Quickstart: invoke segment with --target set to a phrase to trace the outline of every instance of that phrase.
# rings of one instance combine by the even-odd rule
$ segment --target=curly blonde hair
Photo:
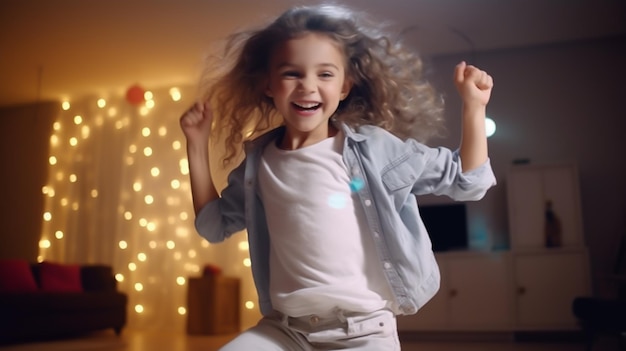
[[[244,141],[281,124],[282,118],[275,108],[272,99],[266,96],[270,58],[275,47],[284,41],[312,32],[325,34],[336,42],[342,48],[346,58],[346,78],[352,82],[352,87],[347,98],[341,102],[333,118],[353,126],[368,124],[379,126],[404,139],[411,137],[423,142],[443,131],[443,100],[423,77],[423,63],[419,56],[398,42],[394,42],[369,22],[365,16],[357,17],[355,13],[343,7],[332,5],[292,7],[263,29],[238,32],[228,37],[221,57],[212,57],[208,62],[200,84],[202,98],[212,103],[215,118],[212,133],[219,138],[225,132],[226,152],[223,160],[227,162],[237,155]]]

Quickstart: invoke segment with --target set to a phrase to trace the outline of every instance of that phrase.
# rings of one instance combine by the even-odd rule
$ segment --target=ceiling
[[[73,99],[86,95],[117,93],[136,83],[148,88],[187,84],[195,84],[203,55],[211,43],[235,30],[262,23],[291,5],[299,3],[314,3],[319,1],[272,0],[115,0],[97,1],[75,0],[0,0],[0,107],[46,100]],[[390,21],[399,29],[405,29],[408,41],[424,54],[433,55],[512,48],[626,34],[626,1],[614,0],[344,0],[344,4],[369,13],[377,19]]]

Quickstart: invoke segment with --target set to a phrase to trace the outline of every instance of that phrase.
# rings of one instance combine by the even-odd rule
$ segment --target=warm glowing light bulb
[[[72,146],[76,146],[78,143],[78,139],[75,137],[71,137],[69,140],[69,144]]]
[[[144,202],[149,205],[153,203],[154,201],[154,199],[152,195],[146,195],[144,198]]]
[[[71,106],[69,102],[67,101],[63,101],[61,105],[63,110],[65,111],[69,110]]]
[[[147,100],[152,100],[154,98],[154,94],[150,91],[148,90],[144,92],[144,99]]]
[[[98,196],[98,190],[96,189],[92,189],[90,193],[92,198],[97,198]]]
[[[249,243],[246,241],[240,241],[238,245],[239,250],[244,251],[248,251],[249,249]]]
[[[250,310],[254,308],[255,306],[254,302],[250,301],[246,301],[245,304],[245,308]]]
[[[64,233],[61,231],[59,230],[55,232],[55,237],[58,239],[62,239],[64,237]]]
[[[57,161],[57,158],[54,156],[50,156],[49,159],[49,164],[52,165],[56,165]]]
[[[169,91],[169,93],[173,101],[180,101],[182,96],[180,90],[176,87],[172,87]]]
[[[150,128],[146,127],[145,126],[142,130],[142,134],[144,137],[148,137],[151,133],[151,132]]]
[[[139,283],[135,283],[134,287],[136,291],[142,291],[143,289],[143,284]]]
[[[43,249],[45,249],[50,248],[51,244],[51,242],[50,241],[46,239],[43,239],[39,241],[39,247]]]
[[[167,128],[163,126],[161,126],[158,131],[159,136],[166,136],[167,134]]]
[[[157,167],[153,167],[151,170],[151,174],[154,178],[155,177],[159,176],[160,172],[159,168]]]
[[[78,115],[76,115],[73,120],[76,125],[80,125],[83,121],[83,120],[82,116]]]
[[[153,153],[153,151],[151,147],[145,147],[143,151],[144,155],[147,157],[151,156]]]
[[[106,100],[102,98],[101,98],[97,100],[97,106],[100,108],[104,108],[106,105]]]
[[[179,189],[181,184],[179,180],[177,179],[173,179],[175,180],[172,180],[170,184],[171,184],[172,189]]]
[[[176,278],[176,283],[181,286],[185,284],[186,280],[184,277],[180,276]]]
[[[115,117],[117,114],[117,109],[114,107],[112,107],[108,109],[107,115],[110,117]]]
[[[145,262],[147,259],[147,255],[144,253],[138,253],[137,256],[138,260],[142,262]]]
[[[53,124],[53,128],[55,131],[59,131],[61,129],[61,125],[60,122],[54,122]]]
[[[86,125],[83,125],[81,129],[81,135],[83,139],[87,139],[89,137],[90,133],[90,127]]]
[[[125,211],[124,214],[124,218],[127,220],[131,220],[133,216],[131,212],[129,211]]]
[[[135,192],[139,192],[142,188],[142,183],[138,181],[137,181],[133,183],[133,189]]]
[[[69,177],[69,179],[71,183],[75,183],[77,181],[77,177],[76,174],[71,174]]]
[[[245,258],[243,261],[243,265],[246,267],[251,267],[251,262],[250,258]]]
[[[128,245],[128,243],[124,240],[120,240],[122,241],[119,241],[118,245],[120,249],[127,249]]]
[[[185,315],[186,313],[186,308],[181,306],[177,308],[177,310],[180,315]]]
[[[134,263],[132,262],[128,264],[128,267],[130,271],[135,271],[137,267],[138,266]]]
[[[45,212],[43,215],[43,219],[46,221],[50,221],[52,218],[52,214],[49,212]]]
[[[142,305],[138,304],[139,305],[135,305],[135,311],[138,313],[143,313],[144,311],[144,307]]]
[[[154,108],[155,104],[155,101],[153,100],[146,100],[145,105],[146,108],[150,109]]]
[[[172,148],[175,150],[180,150],[182,146],[182,143],[179,141],[177,140],[172,143]]]
[[[174,249],[176,245],[175,245],[174,241],[169,240],[168,242],[167,240],[166,247],[169,249]]]
[[[50,138],[50,145],[53,146],[57,146],[59,141],[59,139],[57,135],[52,135]]]
[[[188,161],[185,157],[184,159],[179,160],[179,166],[181,174],[186,175],[190,174],[189,173],[189,166]]]
[[[116,281],[121,282],[125,281],[124,280],[124,278],[123,274],[119,273],[115,275],[115,277]]]

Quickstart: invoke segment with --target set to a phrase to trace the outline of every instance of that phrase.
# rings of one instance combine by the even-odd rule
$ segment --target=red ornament
[[[142,87],[136,84],[128,88],[127,92],[126,93],[126,99],[130,104],[134,105],[138,105],[145,102],[145,96],[144,98],[145,91]]]

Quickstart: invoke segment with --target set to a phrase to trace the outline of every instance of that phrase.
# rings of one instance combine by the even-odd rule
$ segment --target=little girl
[[[496,182],[488,161],[484,118],[493,83],[489,74],[462,62],[455,69],[454,78],[463,103],[463,137],[458,151],[428,147],[419,141],[436,132],[441,123],[441,103],[431,86],[421,77],[421,60],[407,49],[365,25],[345,8],[335,6],[293,7],[264,29],[232,35],[221,62],[234,62],[221,71],[212,71],[202,100],[183,115],[180,121],[186,140],[197,232],[211,242],[220,242],[236,232],[247,229],[253,273],[263,318],[256,326],[242,333],[221,350],[400,350],[395,315],[416,313],[438,290],[440,277],[427,232],[420,218],[415,195],[429,194],[446,195],[458,201],[477,200]],[[234,160],[243,142],[246,159],[229,174],[227,187],[218,195],[209,171],[208,137],[218,137],[226,135],[225,164]]]

